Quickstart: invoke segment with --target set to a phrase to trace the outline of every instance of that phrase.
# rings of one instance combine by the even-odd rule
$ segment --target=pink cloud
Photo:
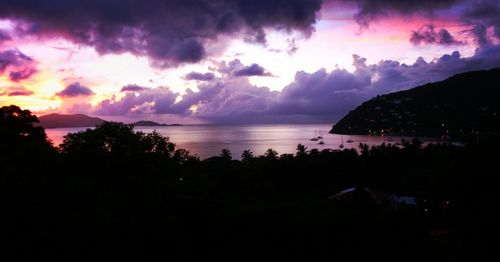
[[[0,96],[11,96],[9,97],[16,96],[30,96],[34,94],[34,92],[30,90],[23,87],[11,87],[9,88],[8,88],[2,92],[0,92]]]

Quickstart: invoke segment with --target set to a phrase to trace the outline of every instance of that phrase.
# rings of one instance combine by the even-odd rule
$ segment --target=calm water
[[[202,125],[186,126],[150,127],[144,127],[136,128],[137,131],[150,132],[154,130],[165,136],[170,137],[170,141],[175,142],[178,148],[184,148],[203,159],[220,154],[220,152],[223,148],[227,148],[232,152],[233,158],[239,159],[243,150],[248,149],[252,150],[255,155],[262,155],[268,148],[272,148],[281,154],[286,153],[295,153],[297,144],[301,143],[305,145],[310,149],[314,148],[323,149],[329,148],[334,149],[339,149],[339,145],[343,143],[346,148],[357,148],[360,143],[365,143],[371,145],[376,145],[384,142],[391,143],[397,143],[402,138],[394,137],[387,137],[334,135],[328,133],[331,128],[332,124],[298,125],[284,125],[280,124],[272,125],[266,125],[247,125],[213,126]],[[47,129],[46,132],[49,138],[57,145],[61,143],[64,135],[86,129],[84,128],[61,128],[59,129]],[[320,145],[316,142],[310,141],[311,138],[322,134],[324,138],[325,145]],[[348,144],[348,140],[354,141]]]

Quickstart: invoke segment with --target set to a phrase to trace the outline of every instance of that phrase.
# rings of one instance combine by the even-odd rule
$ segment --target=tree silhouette
[[[232,157],[231,153],[229,149],[224,148],[224,149],[221,150],[221,152],[220,157],[225,160],[231,160],[232,158]]]
[[[307,155],[307,147],[301,144],[298,144],[297,147],[297,151],[296,156],[299,157],[303,157]]]
[[[172,158],[173,158],[175,162],[180,163],[185,163],[191,160],[195,161],[199,161],[198,157],[195,155],[190,155],[190,153],[188,150],[180,148],[180,149],[175,150],[175,151]]]
[[[146,134],[142,132],[133,132],[133,126],[114,122],[105,122],[94,129],[89,129],[76,133],[71,133],[65,136],[63,142],[60,146],[62,152],[69,154],[111,154],[124,156],[129,155],[151,154],[162,155],[168,157],[172,157],[175,151],[175,144],[169,142],[169,137],[164,137],[156,132]]]
[[[23,146],[24,147],[35,147],[39,146],[46,147],[50,146],[50,144],[43,128],[34,124],[40,123],[37,117],[31,114],[30,110],[23,110],[19,107],[14,105],[9,106],[0,107],[0,143],[2,146],[2,152],[8,153]]]
[[[264,157],[267,159],[271,160],[275,160],[278,159],[278,154],[279,156],[278,152],[271,148],[269,148],[265,153]]]
[[[244,150],[241,156],[242,161],[245,162],[249,162],[253,160],[254,158],[253,152],[249,149],[245,150]]]

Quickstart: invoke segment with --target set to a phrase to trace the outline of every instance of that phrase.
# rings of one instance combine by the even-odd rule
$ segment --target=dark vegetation
[[[443,137],[464,140],[480,135],[487,138],[500,135],[500,91],[499,87],[500,79],[500,68],[490,70],[471,72],[460,74],[440,82],[427,84],[413,89],[376,97],[364,103],[348,114],[335,125],[331,132],[341,134],[368,134],[381,135],[379,134],[410,136]]]
[[[424,146],[417,140],[403,142],[401,146],[383,145],[371,148],[360,144],[360,150],[310,150],[300,144],[295,155],[280,155],[271,148],[260,157],[246,150],[239,161],[226,149],[218,156],[202,161],[179,149],[165,137],[155,133],[147,134],[133,131],[133,127],[118,123],[106,122],[94,129],[68,135],[59,148],[54,148],[47,140],[43,129],[32,125],[38,121],[30,112],[11,106],[0,108],[0,146],[1,238],[5,261],[93,261],[98,260],[121,261],[332,261],[369,259],[376,261],[480,261],[495,255],[498,232],[498,184],[494,182],[498,172],[499,144],[473,143],[460,147],[446,144]],[[398,195],[418,197],[417,206],[396,206],[377,202],[362,187]],[[340,199],[331,196],[349,187],[358,187],[351,196]]]

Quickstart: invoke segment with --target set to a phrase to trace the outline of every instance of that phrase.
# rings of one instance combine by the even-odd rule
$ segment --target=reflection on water
[[[332,124],[300,125],[266,124],[268,125],[246,125],[212,126],[203,125],[189,126],[143,127],[134,128],[138,131],[149,132],[155,130],[164,136],[168,136],[172,142],[176,143],[178,148],[184,148],[197,155],[202,159],[220,154],[221,149],[226,148],[232,152],[233,158],[239,159],[243,150],[249,149],[253,151],[255,156],[263,154],[267,149],[272,148],[281,154],[286,153],[296,153],[296,145],[300,143],[306,145],[309,149],[316,148],[321,150],[327,148],[338,149],[342,143],[346,148],[357,148],[360,143],[365,143],[369,145],[377,145],[384,142],[389,143],[397,143],[402,138],[389,137],[334,135],[328,133]],[[47,129],[46,132],[49,138],[57,145],[63,142],[63,136],[68,133],[77,132],[86,128],[61,128],[59,129]],[[317,141],[311,141],[310,139],[319,136],[323,136],[324,145],[319,145]]]

